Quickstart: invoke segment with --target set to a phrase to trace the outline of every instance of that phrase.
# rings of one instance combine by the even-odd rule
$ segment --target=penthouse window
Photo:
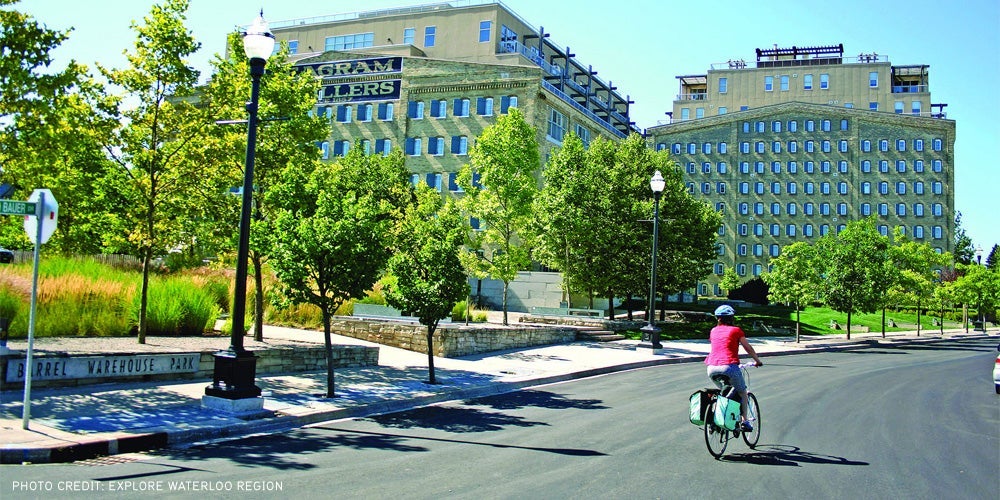
[[[491,37],[492,21],[488,20],[480,21],[479,26],[479,42],[482,43],[489,42]]]
[[[436,26],[425,26],[424,41],[424,47],[432,47],[435,45],[436,35]]]
[[[346,50],[369,47],[373,47],[374,32],[328,37],[325,38],[325,51],[339,51]]]
[[[547,132],[547,137],[556,142],[561,143],[565,132],[565,116],[555,109],[550,109]]]

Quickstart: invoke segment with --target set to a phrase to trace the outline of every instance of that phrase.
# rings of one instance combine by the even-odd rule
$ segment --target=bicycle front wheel
[[[754,394],[748,392],[747,399],[746,415],[754,430],[748,432],[742,432],[744,442],[752,449],[755,448],[759,440],[761,429],[761,423],[760,412],[758,402]]]
[[[729,431],[721,427],[715,425],[712,420],[714,413],[715,402],[706,410],[706,421],[704,425],[704,434],[705,440],[708,450],[713,457],[717,459],[721,458],[727,446],[730,435]]]

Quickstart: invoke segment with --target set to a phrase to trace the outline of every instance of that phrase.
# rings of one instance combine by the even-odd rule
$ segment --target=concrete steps
[[[607,330],[603,330],[595,327],[593,328],[579,328],[577,331],[577,340],[583,341],[602,342],[608,342],[627,339],[626,337],[620,334]]]

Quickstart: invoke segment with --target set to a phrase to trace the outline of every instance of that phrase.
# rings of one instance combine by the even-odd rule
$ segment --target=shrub
[[[466,301],[460,301],[454,305],[451,315],[452,322],[465,322],[466,316],[466,309],[467,305]],[[471,314],[470,321],[479,323],[488,321],[488,316],[485,311],[477,311],[474,305],[470,310]]]
[[[151,277],[148,294],[147,315],[147,335],[201,335],[205,330],[214,326],[214,320],[218,317],[220,309],[214,296],[196,285],[191,279],[180,277]],[[138,326],[139,303],[140,295],[136,294],[132,317]]]

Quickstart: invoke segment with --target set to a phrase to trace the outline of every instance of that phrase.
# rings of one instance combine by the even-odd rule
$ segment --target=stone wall
[[[262,375],[319,371],[326,369],[325,347],[285,348],[279,347],[251,351],[257,356],[256,375]],[[112,377],[51,380],[32,380],[32,388],[61,387],[68,387],[109,383],[145,381],[160,381],[212,379],[215,359],[212,351],[201,351],[197,372]],[[378,347],[347,345],[339,345],[333,347],[334,368],[343,368],[371,366],[378,366]],[[23,390],[23,382],[6,382],[7,362],[13,359],[24,360],[24,354],[0,356],[0,390]],[[47,358],[58,357],[65,357],[65,355],[47,353],[33,356],[33,363],[44,362]],[[84,353],[72,357],[87,357]],[[128,355],[120,352],[115,355]]]
[[[507,327],[456,324],[440,325],[433,336],[434,355],[441,357],[457,357],[493,351],[570,342],[576,340],[576,330],[568,327],[548,327],[532,325],[522,325]],[[337,334],[390,346],[423,353],[427,353],[426,326],[417,323],[396,321],[369,321],[344,317],[337,317],[332,321],[331,328]]]

